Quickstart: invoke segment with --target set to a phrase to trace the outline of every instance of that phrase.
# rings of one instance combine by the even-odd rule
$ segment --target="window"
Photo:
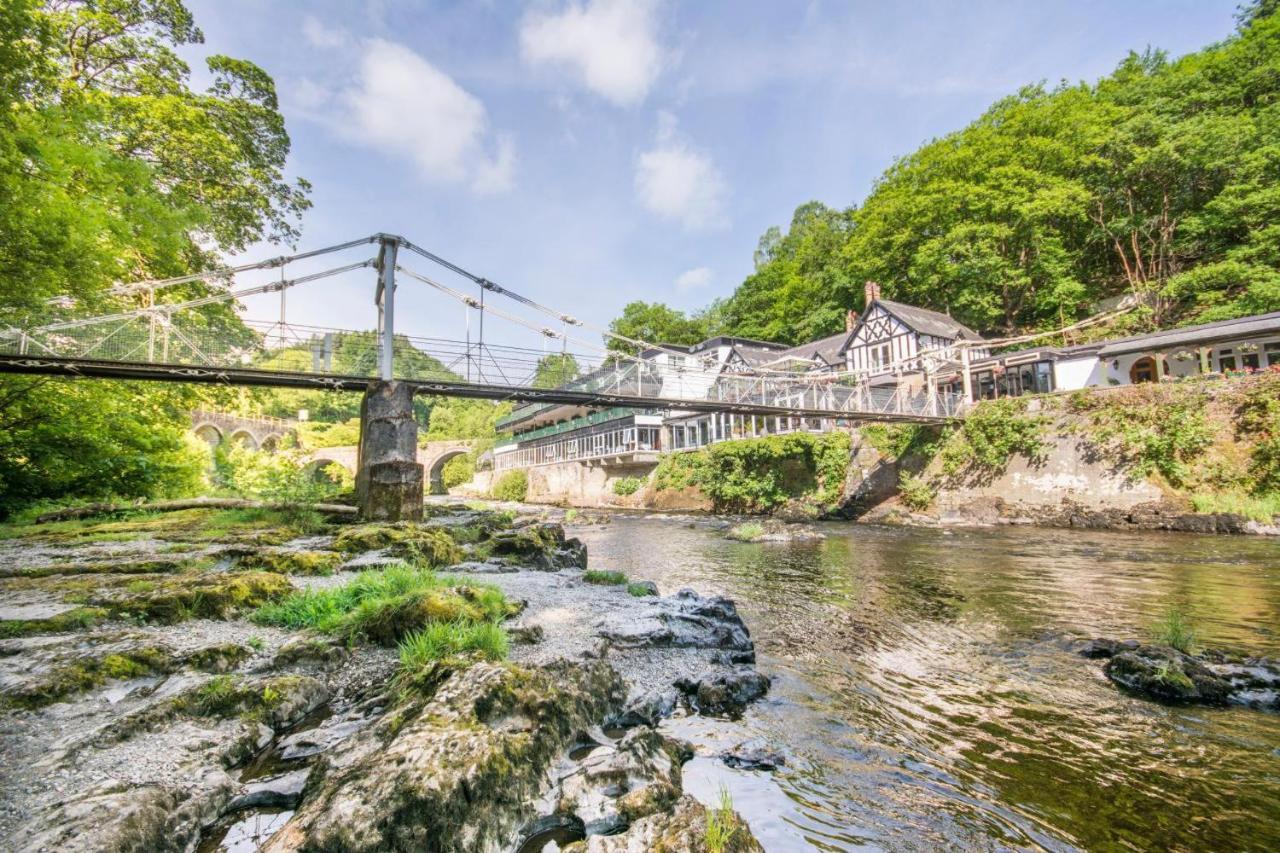
[[[1267,366],[1280,366],[1280,341],[1266,343],[1264,346],[1264,353],[1266,360]]]
[[[1218,367],[1219,371],[1226,371],[1235,370],[1237,362],[1231,349],[1224,349],[1219,351],[1218,356]]]

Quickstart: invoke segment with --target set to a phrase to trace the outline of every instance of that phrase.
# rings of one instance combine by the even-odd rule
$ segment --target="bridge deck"
[[[410,378],[399,380],[414,388],[414,392],[430,395],[518,402],[540,402],[595,407],[659,408],[695,412],[727,412],[768,416],[826,418],[865,422],[943,423],[953,418],[906,412],[851,411],[819,408],[798,408],[748,402],[732,402],[708,399],[678,399],[559,389],[540,389],[524,386]],[[203,367],[179,364],[145,363],[0,353],[0,373],[12,374],[237,385],[267,387],[363,391],[375,377],[266,370],[243,367]]]

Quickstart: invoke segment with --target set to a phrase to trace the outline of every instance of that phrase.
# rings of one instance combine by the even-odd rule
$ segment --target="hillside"
[[[772,227],[760,240],[753,273],[729,296],[690,317],[661,305],[634,302],[614,323],[615,332],[684,344],[718,333],[797,344],[840,331],[846,309],[862,310],[862,281],[880,281],[885,297],[946,311],[984,333],[1055,328],[1086,315],[1097,301],[1129,292],[1145,296],[1152,308],[1128,320],[1128,330],[1211,321],[1280,309],[1280,248],[1276,183],[1280,173],[1280,20],[1273,0],[1259,0],[1241,11],[1238,30],[1226,40],[1176,60],[1153,50],[1127,56],[1112,74],[1092,84],[1030,85],[993,105],[970,125],[907,154],[883,174],[862,204],[837,211],[815,201],[799,206],[787,232]]]

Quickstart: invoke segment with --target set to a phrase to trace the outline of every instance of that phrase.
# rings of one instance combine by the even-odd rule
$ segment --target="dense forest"
[[[1104,298],[1135,293],[1147,307],[1099,334],[1215,320],[1280,309],[1280,41],[1280,1],[1261,0],[1243,8],[1233,37],[1173,61],[1157,50],[1128,56],[1111,75],[1093,84],[1031,85],[995,104],[975,122],[900,159],[881,176],[862,205],[838,211],[815,201],[799,206],[787,231],[771,227],[760,240],[753,271],[730,296],[691,316],[658,303],[631,303],[611,327],[620,334],[652,341],[687,344],[720,333],[795,344],[841,331],[846,309],[862,309],[862,281],[880,281],[885,297],[949,312],[974,328],[995,333],[1056,328],[1087,315]]]

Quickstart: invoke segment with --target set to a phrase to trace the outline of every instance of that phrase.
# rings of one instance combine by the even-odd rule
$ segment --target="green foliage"
[[[184,706],[183,710],[196,715],[222,717],[229,716],[237,710],[242,700],[238,679],[230,675],[217,675],[201,686]]]
[[[341,491],[342,485],[315,478],[307,468],[304,456],[299,452],[284,451],[269,453],[240,446],[232,446],[218,461],[218,474],[221,481],[234,493],[240,496],[293,505],[298,505],[322,502]]]
[[[469,455],[463,454],[447,461],[444,465],[441,472],[442,484],[446,490],[459,486],[471,481],[475,474],[475,462]]]
[[[911,509],[917,511],[923,511],[929,508],[935,498],[936,492],[932,484],[924,477],[904,471],[899,474],[898,490],[902,502]]]
[[[840,500],[852,442],[846,432],[834,432],[821,435],[802,433],[722,442],[701,450],[663,455],[653,475],[654,488],[660,491],[696,486],[711,499],[717,511],[736,512],[769,512],[793,500],[809,501],[821,509],[833,508]]]
[[[1026,398],[1006,399],[982,402],[973,408],[959,427],[944,438],[940,452],[943,473],[950,477],[988,478],[1002,473],[1014,454],[1035,461],[1042,457],[1047,445],[1043,438],[1045,422],[1042,418],[1026,414]]]
[[[763,525],[758,522],[751,521],[742,523],[733,527],[725,533],[725,537],[732,540],[744,542],[754,542],[762,537],[765,531]]]
[[[561,387],[582,374],[576,359],[572,354],[564,353],[550,353],[541,357],[536,366],[533,387],[550,389]]]
[[[525,470],[512,470],[502,475],[492,486],[491,497],[496,500],[521,502],[526,499],[528,487],[528,476]]]
[[[211,266],[224,254],[263,240],[293,239],[296,219],[307,206],[305,182],[287,183],[282,174],[290,146],[271,79],[253,64],[214,53],[206,58],[208,90],[190,87],[190,72],[174,48],[203,41],[189,12],[179,0],[39,3],[15,0],[0,11],[0,328],[52,321],[68,315],[68,307],[47,301],[53,296],[72,296],[76,314],[139,308],[138,296],[118,298],[106,292],[114,283],[179,275]],[[0,516],[33,501],[69,497],[162,497],[198,491],[203,465],[183,440],[186,412],[201,400],[217,399],[226,392],[167,386],[7,378],[0,380]],[[250,339],[230,304],[202,308],[202,321],[226,329],[229,338]],[[166,290],[160,299],[174,301],[202,294],[222,285],[192,283]]]
[[[1208,396],[1205,390],[1199,387],[1161,386],[1149,383],[1101,392],[1077,393],[1067,397],[1068,410],[1087,415],[1089,427],[1089,437],[1136,478],[1146,477],[1158,471],[1171,486],[1179,487],[1188,483],[1192,466],[1213,441],[1214,433],[1207,417]]]
[[[1158,642],[1171,647],[1186,654],[1194,654],[1195,647],[1196,633],[1188,618],[1180,609],[1171,608],[1165,614],[1160,621],[1154,625],[1152,631],[1154,639]]]
[[[717,807],[707,810],[707,819],[704,839],[708,853],[725,853],[740,829],[737,817],[734,810],[731,796],[726,788],[722,786],[719,792],[719,802]]]
[[[1249,471],[1250,489],[1257,496],[1271,496],[1280,501],[1280,375],[1272,373],[1251,379],[1241,394],[1237,408],[1237,438],[1254,442]]]
[[[300,443],[303,448],[312,449],[359,445],[360,421],[358,416],[343,421],[328,423],[309,420],[298,425]]]
[[[1238,491],[1195,493],[1190,498],[1194,510],[1199,513],[1226,513],[1238,515],[1266,524],[1272,524],[1280,513],[1280,493],[1275,492],[1259,495],[1246,494]]]
[[[419,672],[429,665],[448,658],[473,653],[481,659],[491,661],[504,660],[507,654],[509,642],[506,632],[500,625],[492,622],[476,622],[456,621],[452,622],[434,622],[419,631],[411,633],[400,642],[398,649],[402,669],[411,675]]]
[[[626,497],[633,495],[643,487],[646,481],[645,478],[625,476],[615,479],[612,485],[612,490],[615,495]]]
[[[342,586],[309,590],[298,590],[280,601],[260,608],[251,615],[255,622],[295,629],[310,628],[351,638],[363,637],[385,645],[394,645],[411,633],[437,622],[492,622],[510,615],[510,608],[500,590],[492,586],[466,583],[419,569],[393,567],[362,572]]]
[[[623,313],[611,322],[609,330],[615,334],[654,344],[666,344],[687,345],[696,343],[716,333],[710,311],[690,317],[683,312],[661,303],[648,303],[641,301],[634,301],[624,306]],[[607,349],[635,354],[633,346],[612,338],[606,338]]]
[[[658,594],[652,587],[647,584],[641,583],[627,583],[627,591],[630,596],[639,598],[653,596]]]
[[[616,571],[594,570],[588,570],[584,572],[583,579],[585,583],[600,585],[620,585],[625,584],[629,581],[624,573]]]
[[[920,455],[930,459],[936,450],[936,444],[939,437],[939,428],[931,426],[915,424],[868,424],[857,428],[861,436],[883,455],[894,461],[913,455]]]

